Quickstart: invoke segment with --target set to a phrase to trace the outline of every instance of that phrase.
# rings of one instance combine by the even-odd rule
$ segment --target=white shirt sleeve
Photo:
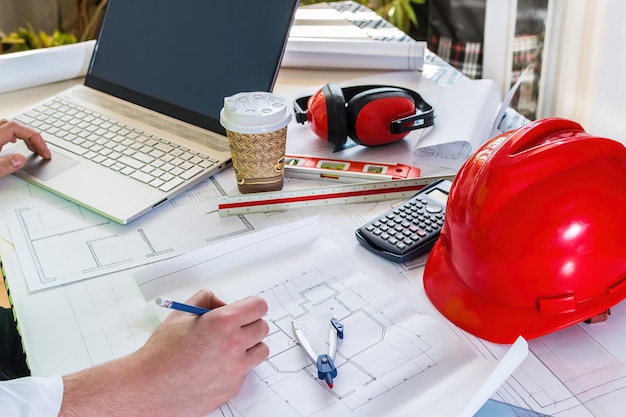
[[[63,394],[63,379],[59,376],[53,377],[25,377],[4,381],[0,381],[0,417],[10,416],[29,417],[57,417],[60,411]]]

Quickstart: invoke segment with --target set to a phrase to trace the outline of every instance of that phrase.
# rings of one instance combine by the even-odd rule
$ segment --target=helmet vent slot
[[[546,123],[542,125],[537,125],[532,128],[521,128],[511,136],[510,141],[509,155],[513,155],[551,144],[557,144],[563,140],[573,136],[584,131],[580,125],[576,122],[563,120],[558,123]]]

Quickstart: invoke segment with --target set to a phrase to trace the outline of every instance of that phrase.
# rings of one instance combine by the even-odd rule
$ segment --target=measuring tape
[[[455,175],[433,176],[401,180],[382,181],[378,182],[340,185],[307,189],[287,190],[272,192],[264,192],[232,196],[223,196],[218,199],[218,209],[220,216],[225,216],[289,210],[297,208],[340,204],[373,202],[398,199],[408,199],[425,186],[439,179],[453,180]]]

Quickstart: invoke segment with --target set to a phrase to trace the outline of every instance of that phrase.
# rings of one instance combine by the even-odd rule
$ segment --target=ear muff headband
[[[348,135],[358,144],[373,146],[391,143],[401,139],[412,130],[428,127],[434,125],[434,110],[419,94],[412,90],[400,87],[384,85],[370,85],[341,88],[337,83],[329,83],[313,95],[302,97],[294,101],[294,110],[297,122],[303,124],[308,121],[314,133],[334,144],[336,151],[345,147]]]

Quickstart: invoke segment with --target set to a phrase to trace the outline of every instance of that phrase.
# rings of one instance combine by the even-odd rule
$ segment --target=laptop
[[[16,120],[34,127],[41,132],[52,152],[52,160],[45,161],[28,150],[21,140],[11,147],[5,146],[3,154],[19,152],[27,156],[27,164],[17,175],[116,222],[126,224],[229,165],[230,153],[225,131],[218,121],[224,98],[243,91],[272,91],[299,0],[193,1],[167,0],[109,0],[84,83],[64,91],[14,116]]]

